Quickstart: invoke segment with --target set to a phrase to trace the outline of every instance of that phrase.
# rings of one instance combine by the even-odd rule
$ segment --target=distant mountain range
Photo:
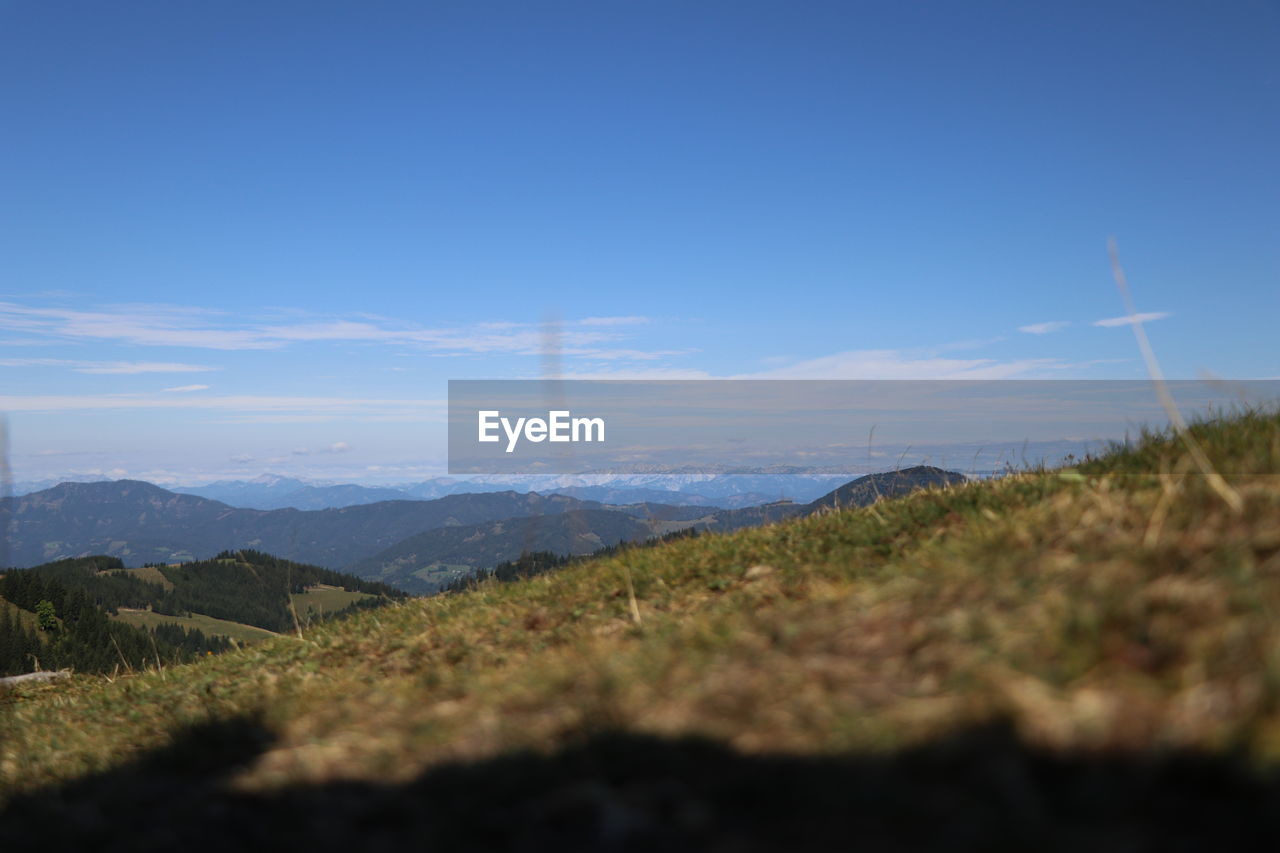
[[[337,508],[385,501],[413,499],[417,497],[399,488],[375,487],[351,484],[321,485],[278,475],[267,474],[250,480],[218,481],[199,487],[174,487],[173,492],[195,495],[219,501],[235,507],[269,510],[287,508],[310,510]]]
[[[565,496],[503,492],[453,495],[432,501],[399,500],[317,511],[243,509],[196,496],[178,494],[145,482],[125,480],[93,483],[67,483],[4,502],[10,517],[10,561],[16,565],[30,565],[57,558],[101,553],[123,558],[128,564],[180,561],[207,557],[228,547],[259,549],[286,558],[328,567],[341,567],[424,530],[518,517],[555,514],[570,509],[603,509],[604,505]],[[663,507],[662,513],[696,517],[704,513],[696,508]],[[657,512],[644,504],[632,512]]]
[[[551,493],[553,489],[537,489],[517,479],[487,481],[478,479],[473,481],[450,478],[436,478],[416,483],[376,486],[346,483],[322,483],[273,474],[266,474],[247,480],[220,480],[201,486],[174,486],[173,491],[217,500],[235,507],[259,509],[291,508],[308,510],[336,508],[393,500],[432,500],[456,494],[470,494],[509,491]]]
[[[28,566],[63,558],[102,554],[119,557],[129,566],[207,559],[222,550],[252,548],[288,559],[346,571],[415,592],[431,592],[464,572],[519,557],[526,550],[585,555],[605,545],[642,540],[683,528],[722,531],[769,523],[835,506],[863,505],[918,488],[964,481],[963,475],[924,466],[860,478],[805,504],[785,501],[733,509],[645,502],[615,505],[558,494],[499,492],[457,494],[431,500],[388,500],[330,509],[248,509],[189,494],[179,494],[142,481],[70,483],[0,502],[0,521],[8,519],[8,555],[0,554],[0,565]],[[274,486],[286,490],[292,485],[281,478]]]
[[[798,468],[754,473],[693,474],[671,474],[491,476],[464,479],[439,477],[418,482],[376,486],[350,483],[327,483],[268,473],[251,479],[221,480],[197,486],[168,486],[169,491],[216,500],[233,507],[266,510],[289,508],[308,510],[330,509],[394,500],[432,500],[455,494],[510,491],[565,495],[611,505],[646,502],[725,509],[759,505],[783,499],[807,502],[847,481],[850,477],[819,469]],[[64,481],[57,480],[14,482],[12,494],[19,496],[49,489]]]
[[[241,508],[268,509],[292,508],[308,510],[344,507],[390,500],[431,500],[455,494],[509,491],[560,494],[606,504],[629,504],[646,501],[664,504],[732,508],[762,504],[783,498],[806,502],[845,482],[849,476],[799,470],[775,473],[700,475],[681,474],[585,475],[455,478],[444,477],[391,486],[316,483],[269,473],[249,480],[225,480],[194,487],[173,487],[174,492],[201,496]]]

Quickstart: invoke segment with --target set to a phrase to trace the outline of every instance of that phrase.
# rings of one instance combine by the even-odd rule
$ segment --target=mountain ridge
[[[480,524],[464,528],[426,530],[345,568],[352,573],[385,581],[415,592],[432,593],[467,573],[463,567],[486,568],[521,557],[526,552],[547,552],[563,556],[585,556],[606,545],[643,541],[690,527],[702,532],[725,532],[771,524],[843,507],[865,506],[883,498],[899,497],[921,488],[950,486],[968,481],[963,475],[931,466],[917,466],[907,469],[873,474],[858,478],[809,503],[779,501],[764,505],[708,512],[704,517],[692,517],[666,505],[638,505],[635,509],[646,509],[638,523],[610,517],[609,511],[595,511],[587,517],[576,510],[553,516],[506,520],[505,525],[518,527],[521,535],[514,535],[508,527]],[[582,520],[588,518],[595,524],[594,538],[583,533]],[[457,547],[458,540],[469,542],[470,549],[463,554]]]
[[[297,561],[338,569],[428,529],[482,523],[509,518],[555,514],[570,509],[605,509],[605,505],[564,496],[510,491],[452,495],[430,501],[408,499],[321,510],[257,510],[233,507],[211,499],[173,492],[145,481],[125,480],[64,484],[27,495],[0,500],[0,506],[10,521],[9,562],[19,568],[62,558],[104,554],[122,558],[130,565],[181,562],[206,558],[226,549],[252,548]],[[700,515],[698,508],[669,507],[659,511],[668,515]],[[655,505],[637,505],[631,513],[658,512]]]
[[[688,527],[723,532],[804,516],[831,506],[859,506],[926,486],[942,486],[964,481],[963,475],[923,465],[908,469],[868,475],[849,482],[808,504],[783,501],[734,509],[652,503],[613,505],[557,494],[521,493],[513,490],[450,495],[430,501],[402,499],[315,510],[286,509],[262,510],[236,507],[208,498],[177,492],[140,480],[70,482],[0,503],[10,515],[10,559],[16,567],[99,553],[124,559],[129,565],[191,562],[228,549],[252,548],[292,560],[384,580],[419,593],[431,593],[466,569],[485,568],[535,550],[582,556],[604,545],[640,541]],[[501,523],[518,519],[522,534],[516,535]]]

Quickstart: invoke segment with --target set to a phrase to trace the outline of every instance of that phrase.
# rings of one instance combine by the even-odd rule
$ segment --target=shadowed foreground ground
[[[160,850],[193,843],[200,849],[410,850],[415,849],[585,850],[1169,850],[1274,849],[1280,838],[1280,775],[1260,773],[1233,759],[1181,753],[1156,758],[1130,755],[1055,756],[1027,747],[1006,726],[987,726],[901,753],[863,757],[746,756],[706,740],[607,733],[572,742],[547,755],[523,754],[436,768],[408,784],[389,786],[343,782],[287,788],[267,794],[235,792],[226,780],[272,744],[269,734],[250,718],[187,729],[170,745],[120,769],[16,798],[0,816],[0,849]]]

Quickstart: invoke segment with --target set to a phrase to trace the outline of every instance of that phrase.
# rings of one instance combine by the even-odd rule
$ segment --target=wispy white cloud
[[[211,386],[202,384],[193,384],[189,385],[177,386],[162,389],[162,393],[182,393],[208,390]]]
[[[1069,321],[1047,321],[1018,327],[1018,331],[1029,334],[1038,335],[1049,334],[1060,330],[1070,325]]]
[[[11,338],[0,340],[0,346],[28,347],[37,346],[59,346],[62,342],[45,338]]]
[[[319,454],[337,454],[347,452],[351,450],[351,446],[345,441],[341,441],[319,448],[296,448],[290,452],[292,456],[307,456]]]
[[[697,350],[664,349],[660,350],[576,348],[566,348],[561,351],[561,355],[572,356],[578,356],[588,359],[616,361],[651,361],[666,357],[687,355]]]
[[[91,361],[45,358],[18,358],[14,359],[0,359],[0,367],[60,367],[87,374],[128,374],[205,372],[219,369],[211,366],[168,362]]]
[[[155,373],[184,373],[213,371],[219,368],[209,366],[175,363],[143,362],[106,362],[87,366],[72,368],[79,372],[90,374],[132,374]]]
[[[19,333],[29,340],[110,342],[143,346],[161,346],[224,350],[267,350],[313,342],[395,345],[442,353],[497,353],[539,355],[547,345],[542,327],[532,323],[484,322],[455,327],[431,328],[370,315],[359,315],[359,319],[302,317],[295,312],[282,312],[289,321],[246,321],[217,311],[183,306],[153,305],[108,306],[90,310],[57,306],[31,306],[11,301],[0,301],[0,330]],[[586,347],[614,343],[625,336],[624,328],[648,322],[646,317],[589,317],[560,329],[557,337],[560,347]]]
[[[696,380],[720,378],[704,370],[689,368],[651,367],[637,367],[633,368],[599,369],[561,372],[557,378],[569,380]]]
[[[1150,312],[1103,319],[1095,321],[1093,325],[1099,327],[1116,327],[1156,321],[1171,316],[1170,312]]]
[[[584,326],[601,326],[605,327],[635,325],[645,324],[650,322],[650,318],[643,316],[600,316],[596,317],[588,317],[578,321],[578,324]]]
[[[983,358],[960,359],[940,356],[936,351],[851,350],[755,372],[729,375],[712,373],[704,370],[653,366],[609,368],[563,372],[561,379],[629,379],[652,380],[695,379],[872,379],[876,380],[941,379],[984,380],[1031,377],[1088,367],[1097,362],[1070,362],[1054,358],[1037,358],[1006,360]]]
[[[1002,379],[1025,375],[1039,370],[1060,369],[1064,366],[1060,360],[1043,358],[1002,361],[987,358],[957,359],[893,350],[852,350],[807,360],[783,367],[729,378],[742,379]]]
[[[297,412],[284,414],[227,414],[217,419],[212,423],[231,425],[256,424],[284,424],[327,423],[335,421],[340,417],[331,413],[313,414]],[[406,417],[405,421],[414,422],[420,422],[425,419],[418,417]],[[370,422],[378,419],[369,417],[361,417],[357,419],[363,422]]]
[[[936,353],[975,350],[982,349],[1005,340],[1005,336],[993,336],[995,337],[964,339],[945,343],[933,346],[929,348],[931,352]]]
[[[149,409],[190,410],[212,410],[230,417],[260,417],[273,414],[322,419],[346,418],[372,420],[394,415],[413,420],[437,420],[447,411],[447,400],[326,397],[283,397],[250,395],[193,396],[161,394],[83,395],[0,395],[0,412],[51,412],[85,410],[145,410]]]
[[[382,328],[372,323],[338,320],[334,321],[284,325],[272,325],[260,327],[256,330],[263,338],[282,344],[286,342],[328,341],[369,341],[380,342],[397,337],[394,331]]]
[[[0,302],[0,329],[47,336],[68,340],[107,340],[140,345],[155,345],[230,350],[275,348],[282,345],[248,330],[216,327],[210,322],[217,312],[176,306],[119,306],[93,311],[54,307],[31,307],[11,302]]]

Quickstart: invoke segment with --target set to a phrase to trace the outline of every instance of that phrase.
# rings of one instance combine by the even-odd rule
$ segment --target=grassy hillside
[[[178,615],[168,615],[146,610],[134,610],[122,609],[111,618],[137,627],[150,628],[166,624],[178,625],[189,630],[199,630],[207,636],[220,636],[243,643],[260,641],[278,635],[274,632],[253,626],[194,613],[188,616]]]
[[[689,526],[691,522],[641,518],[626,512],[602,510],[570,510],[555,514],[502,520],[477,525],[444,527],[424,531],[347,568],[352,574],[390,584],[413,594],[434,594],[471,568],[487,568],[519,557],[523,552],[548,551],[560,554],[585,555],[619,542],[641,541],[672,530]]]
[[[139,568],[124,570],[127,574],[145,582],[157,584],[167,591],[175,588],[173,582],[169,580],[159,568],[155,566],[147,566]]]
[[[346,590],[340,587],[329,585],[317,585],[306,589],[302,592],[289,595],[291,602],[300,619],[305,623],[313,615],[321,615],[340,611],[359,601],[365,601],[375,597],[363,592]]]
[[[160,846],[176,837],[268,841],[276,831],[323,850],[354,842],[394,849],[407,840],[529,849],[825,849],[908,840],[919,849],[1058,849],[1241,846],[1252,831],[1280,831],[1280,417],[1255,414],[1195,428],[1202,444],[1244,500],[1235,512],[1190,465],[1179,442],[1166,438],[1068,470],[963,485],[727,535],[674,541],[517,583],[489,584],[459,595],[402,602],[206,661],[114,681],[86,678],[14,690],[4,701],[2,781],[14,801],[0,822],[0,840],[87,839],[102,821],[130,829],[130,844]]]
[[[35,630],[37,625],[37,618],[35,614],[18,607],[0,596],[0,613],[8,612],[10,618],[14,620],[25,629],[31,630]]]

